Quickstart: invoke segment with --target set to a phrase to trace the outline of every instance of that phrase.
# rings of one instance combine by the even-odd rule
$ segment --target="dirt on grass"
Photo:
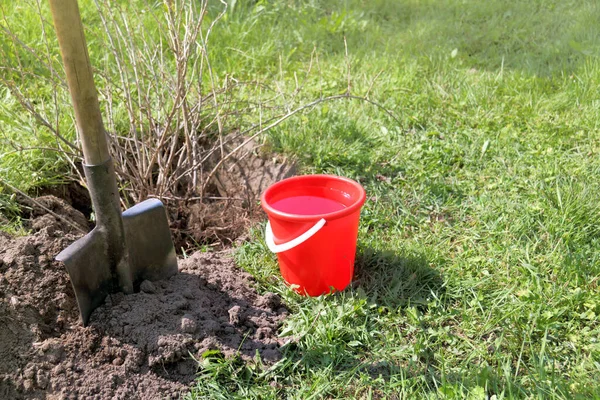
[[[220,350],[225,356],[237,353],[246,359],[253,358],[258,351],[263,362],[274,362],[280,358],[277,330],[287,311],[273,293],[259,294],[254,288],[253,278],[236,267],[229,251],[206,253],[197,252],[190,257],[179,261],[179,273],[168,280],[142,283],[140,292],[132,295],[115,294],[108,297],[106,303],[94,312],[88,327],[82,327],[68,275],[63,265],[53,260],[55,255],[76,240],[81,233],[43,210],[32,207],[30,228],[33,233],[29,236],[15,238],[0,232],[0,366],[0,399],[141,399],[176,398],[192,384],[197,370],[197,360],[208,350]],[[87,231],[88,223],[84,215],[53,195],[37,199],[55,213],[66,217]]]

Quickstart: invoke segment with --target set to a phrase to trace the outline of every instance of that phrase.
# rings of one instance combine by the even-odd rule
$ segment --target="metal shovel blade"
[[[167,278],[177,273],[177,260],[164,205],[158,199],[148,199],[126,210],[122,214],[130,266],[133,275],[134,287],[138,287],[143,280],[155,281]]]
[[[88,323],[90,315],[94,309],[101,305],[108,294],[114,292],[114,284],[113,273],[107,247],[106,232],[99,228],[94,228],[91,232],[76,241],[60,253],[55,259],[64,263],[70,277],[84,326]]]
[[[144,280],[156,280],[165,279],[177,273],[177,260],[163,203],[156,199],[150,199],[136,205],[122,213],[125,236],[126,260],[135,289]],[[113,257],[109,250],[106,230],[96,226],[90,233],[76,241],[58,255],[56,259],[64,263],[71,280],[84,326],[88,324],[90,316],[94,309],[101,305],[108,294],[123,291],[119,284],[119,273]]]

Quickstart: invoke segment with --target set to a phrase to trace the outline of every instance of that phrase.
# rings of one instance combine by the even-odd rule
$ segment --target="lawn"
[[[450,398],[600,398],[600,265],[599,102],[600,64],[598,46],[600,6],[596,1],[424,0],[338,0],[229,2],[229,10],[213,29],[210,51],[215,81],[228,79],[269,83],[282,104],[304,104],[319,97],[347,93],[373,101],[346,98],[325,102],[296,115],[262,135],[265,150],[298,159],[302,173],[333,173],[355,179],[365,187],[368,199],[361,215],[355,283],[345,292],[308,299],[292,293],[279,279],[276,260],[262,240],[264,223],[253,228],[251,238],[236,249],[237,262],[257,278],[260,290],[279,292],[292,312],[280,332],[290,339],[281,361],[271,366],[212,356],[202,360],[197,384],[186,397],[194,399],[271,398]],[[29,190],[31,176],[53,177],[63,168],[60,160],[42,151],[38,156],[1,158],[0,175]],[[26,135],[5,116],[15,114],[9,93],[0,87],[5,113],[0,122],[5,135]],[[6,18],[16,22],[16,14],[6,9],[8,2],[2,2]],[[257,92],[237,91],[233,95],[247,100]],[[239,123],[258,120],[252,112]],[[92,57],[101,50],[91,39]],[[48,90],[31,83],[27,90]],[[217,1],[208,14],[216,18]],[[25,33],[33,17],[19,28]],[[93,21],[92,6],[85,10]]]

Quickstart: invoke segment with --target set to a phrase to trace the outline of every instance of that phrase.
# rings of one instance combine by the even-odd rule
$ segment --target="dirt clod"
[[[188,314],[185,314],[181,319],[181,330],[185,333],[193,334],[196,330],[197,329],[197,325],[194,317]]]
[[[156,292],[156,288],[153,283],[147,280],[145,280],[141,283],[140,288],[140,290],[143,292],[151,294]]]
[[[74,296],[66,269],[53,258],[81,234],[49,214],[37,215],[32,214],[31,227],[35,230],[31,236],[13,238],[0,232],[0,377],[0,399],[65,399],[74,398],[121,399],[178,398],[179,393],[186,391],[195,378],[197,365],[190,355],[200,357],[208,350],[220,350],[226,357],[238,353],[245,359],[251,359],[258,352],[265,363],[274,362],[279,358],[277,330],[287,311],[281,307],[278,297],[272,294],[260,295],[251,287],[252,277],[236,268],[229,252],[197,253],[179,263],[180,273],[167,280],[142,283],[140,292],[130,295],[119,293],[109,296],[104,304],[93,313],[88,327],[81,326]],[[87,223],[81,214],[60,200],[46,196],[44,205],[61,215],[66,215],[77,224]]]
[[[240,319],[241,307],[237,305],[235,306],[234,306],[228,310],[230,324],[234,326],[240,324]]]

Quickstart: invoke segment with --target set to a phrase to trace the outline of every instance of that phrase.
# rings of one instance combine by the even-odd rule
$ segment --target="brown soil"
[[[236,268],[229,252],[199,253],[179,262],[180,273],[165,281],[142,283],[142,292],[127,296],[120,294],[110,296],[105,304],[94,312],[89,327],[80,326],[76,305],[68,276],[63,266],[54,261],[54,256],[77,238],[80,234],[34,206],[31,215],[30,227],[34,233],[30,236],[14,238],[0,232],[0,365],[0,399],[32,398],[37,399],[85,398],[94,399],[147,399],[175,397],[192,383],[196,372],[196,364],[191,355],[199,359],[206,350],[219,349],[227,356],[237,352],[246,359],[252,358],[258,351],[264,361],[273,362],[279,358],[278,326],[287,313],[276,295],[268,293],[261,295],[254,291],[252,277]],[[40,200],[55,213],[65,216],[87,229],[87,221],[84,216],[61,200],[47,196]]]
[[[174,222],[171,227],[174,232],[174,241],[178,252],[187,251],[200,245],[219,247],[230,245],[245,234],[248,227],[264,215],[258,203],[259,196],[273,183],[294,175],[297,169],[295,163],[281,156],[267,155],[260,151],[260,144],[250,141],[223,162],[210,181],[205,198],[201,200],[172,202],[165,200],[170,213],[170,220]],[[240,137],[232,140],[227,139],[223,147],[223,154],[227,154],[242,144],[246,138]],[[220,161],[221,153],[215,153],[214,159],[209,160],[212,166]]]
[[[45,186],[35,189],[35,193],[36,197],[46,196],[50,195],[64,200],[76,210],[80,211],[87,219],[92,212],[91,199],[88,190],[77,181],[70,181],[59,185]],[[24,200],[25,203],[28,200]]]
[[[167,210],[177,254],[191,253],[200,246],[207,246],[216,249],[227,247],[236,241],[244,238],[249,226],[265,217],[258,203],[259,195],[275,182],[294,175],[297,171],[295,163],[280,155],[266,154],[261,151],[261,145],[254,141],[250,141],[224,161],[211,179],[204,198],[193,197],[187,201],[184,193],[180,193],[181,197],[167,197],[162,199]],[[78,182],[72,181],[65,184],[36,188],[31,195],[58,197],[88,218],[92,211],[91,200],[87,189]],[[42,215],[47,211],[35,212],[35,205],[28,199],[17,195],[18,202],[23,206],[21,217],[26,220]],[[246,137],[226,138],[223,147],[223,154],[228,154],[244,142]],[[217,152],[205,167],[209,170],[220,161],[221,153]]]
[[[238,202],[227,200],[212,201],[180,202],[174,205],[168,203],[167,208],[170,215],[172,235],[176,250],[180,254],[184,252],[188,253],[203,245],[217,249],[230,245],[245,234],[248,227],[257,219],[261,212],[260,207],[244,207]]]
[[[275,182],[296,174],[296,164],[279,155],[261,153],[259,144],[254,141],[250,141],[223,162],[222,166],[216,173],[211,182],[220,196],[238,199],[243,204],[250,204],[260,197],[261,193]],[[246,138],[242,137],[227,143],[224,147],[224,152],[228,153],[242,144]],[[218,162],[219,155],[215,155],[214,163]]]

